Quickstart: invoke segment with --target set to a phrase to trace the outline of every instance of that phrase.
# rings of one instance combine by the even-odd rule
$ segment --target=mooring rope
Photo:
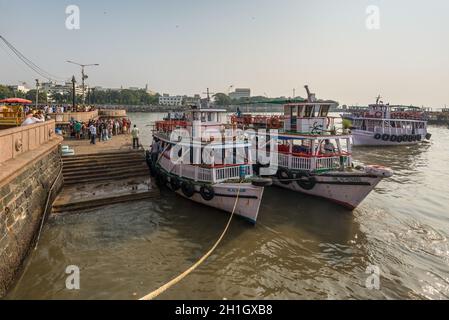
[[[43,226],[45,222],[48,210],[49,201],[52,195],[54,186],[60,177],[62,173],[63,169],[63,165],[62,158],[61,159],[60,164],[60,169],[58,175],[54,181],[53,182],[48,193],[46,202],[43,215],[42,218],[38,234],[36,239],[35,250],[37,249],[38,244],[42,230]]]
[[[205,254],[194,264],[189,268],[179,275],[157,289],[141,298],[138,300],[151,300],[157,297],[164,292],[176,284],[188,275],[193,271],[207,259],[213,252],[220,243],[224,237],[229,227],[235,212],[239,198],[240,190],[240,185],[243,180],[241,180],[238,187],[237,194],[233,209],[230,216],[225,228],[222,233],[218,239],[209,251]]]

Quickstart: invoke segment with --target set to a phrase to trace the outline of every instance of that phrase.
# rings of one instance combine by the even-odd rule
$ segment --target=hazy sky
[[[319,98],[333,99],[346,104],[366,104],[374,101],[374,97],[380,93],[386,102],[441,107],[449,103],[449,1],[445,0],[313,0],[306,1],[296,0],[256,0],[108,1],[42,1],[0,0],[0,33],[36,64],[53,74],[67,78],[74,74],[79,79],[79,68],[64,61],[71,60],[87,63],[100,63],[99,67],[86,70],[89,75],[88,83],[105,87],[136,86],[143,87],[148,83],[150,88],[161,93],[180,94],[203,93],[208,86],[215,92],[227,92],[230,85],[237,87],[251,87],[253,95],[291,96],[294,87],[297,94],[304,96],[303,85],[307,83]],[[17,84],[25,79],[31,85],[36,76],[15,57],[8,55],[5,45],[0,43],[0,83]],[[68,30],[65,25],[67,5],[76,4],[80,9],[80,30]],[[380,30],[369,30],[366,25],[368,5],[377,5],[380,10]]]

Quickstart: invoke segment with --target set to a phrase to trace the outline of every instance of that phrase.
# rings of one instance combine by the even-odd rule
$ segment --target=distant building
[[[160,105],[173,106],[181,106],[183,103],[183,96],[178,95],[176,96],[171,96],[167,94],[163,94],[163,95],[159,97],[159,103]]]
[[[31,90],[27,88],[23,85],[9,85],[8,88],[15,92],[19,92],[26,93]]]
[[[237,99],[244,98],[250,98],[251,94],[250,89],[248,88],[236,88],[235,91],[230,93],[229,96],[232,99],[239,100]]]
[[[201,102],[201,98],[199,94],[195,94],[193,97],[185,96],[183,98],[183,104],[186,105],[194,105],[199,106]]]

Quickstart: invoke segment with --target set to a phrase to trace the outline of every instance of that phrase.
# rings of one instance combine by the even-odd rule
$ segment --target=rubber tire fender
[[[183,193],[186,197],[190,198],[194,195],[195,191],[195,187],[194,186],[191,182],[185,181],[181,184],[181,189]]]
[[[170,186],[173,191],[177,191],[181,188],[181,184],[180,180],[176,177],[171,177],[170,180]]]
[[[293,178],[293,175],[290,170],[289,170],[285,168],[279,168],[277,173],[276,175],[279,181],[280,182],[285,185],[287,185],[291,183]],[[289,181],[282,181],[284,180],[291,180]]]
[[[376,133],[374,136],[374,139],[378,140],[382,138],[382,135],[380,133]]]
[[[385,141],[391,140],[390,139],[390,135],[388,134],[383,134],[382,136],[382,140]]]
[[[300,188],[304,189],[305,190],[311,190],[315,187],[316,183],[316,178],[312,176],[307,172],[301,172],[297,174],[296,175],[296,182]],[[302,178],[307,178],[307,180],[303,180]]]
[[[390,137],[390,141],[393,142],[397,141],[398,137],[395,135],[391,135]]]
[[[200,193],[203,199],[207,201],[211,201],[214,197],[215,193],[213,187],[209,185],[202,185],[200,189]]]

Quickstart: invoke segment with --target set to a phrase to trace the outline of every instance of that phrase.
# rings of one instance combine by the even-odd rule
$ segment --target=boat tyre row
[[[421,141],[422,139],[421,135],[420,134],[414,135],[404,135],[384,134],[376,133],[374,136],[375,139],[378,140],[396,142],[400,143],[403,142],[410,142]]]
[[[299,187],[305,190],[312,190],[315,186],[317,181],[315,177],[311,176],[309,172],[298,172],[294,173],[286,168],[279,168],[276,176],[280,183],[285,184],[283,185],[288,185],[292,183],[296,183]]]

